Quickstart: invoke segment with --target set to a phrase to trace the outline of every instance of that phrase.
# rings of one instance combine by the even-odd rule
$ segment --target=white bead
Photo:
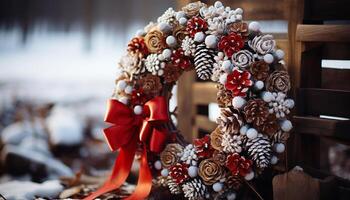
[[[274,150],[278,153],[283,153],[285,150],[285,145],[282,143],[276,143],[274,146]]]
[[[242,8],[238,8],[234,11],[238,14],[243,14],[243,9]]]
[[[258,90],[259,90],[263,89],[264,85],[264,82],[259,80],[260,81],[256,81],[254,85],[254,88]]]
[[[243,97],[237,96],[235,96],[232,100],[232,106],[237,109],[239,109],[243,107],[245,105],[246,101]]]
[[[161,171],[161,175],[164,176],[168,176],[169,172],[169,170],[167,169],[162,169]]]
[[[205,34],[202,32],[197,32],[194,37],[194,41],[200,43],[198,42],[203,42],[204,38],[205,38]]]
[[[127,97],[122,97],[118,99],[118,101],[126,105],[127,105],[129,100],[128,99]]]
[[[244,178],[248,181],[252,180],[254,177],[254,172],[252,171],[248,173]]]
[[[146,35],[146,33],[143,29],[139,29],[138,31],[137,29],[136,35],[138,36],[142,36]]]
[[[242,19],[242,15],[238,14],[237,16],[236,14],[236,20],[241,21]]]
[[[278,160],[279,159],[275,156],[272,156],[270,162],[273,166],[274,165],[277,164]]]
[[[274,98],[271,92],[263,92],[262,95],[262,99],[266,102],[271,102],[273,99]]]
[[[254,21],[250,23],[248,29],[249,27],[249,30],[256,32],[258,32],[260,29],[260,24],[258,22]]]
[[[223,188],[223,184],[219,182],[215,183],[214,183],[212,187],[215,192],[220,192]]]
[[[277,51],[276,49],[275,55],[276,53],[276,57],[280,60],[282,60],[284,58],[285,54],[283,50],[279,49]]]
[[[226,74],[222,74],[219,78],[219,82],[224,85],[225,84],[227,80],[227,75],[229,74],[224,73]]]
[[[165,60],[164,56],[161,54],[159,54],[158,57],[159,60],[161,61]]]
[[[286,132],[289,132],[293,127],[291,121],[287,120],[283,120],[280,125],[282,130]]]
[[[126,88],[127,84],[125,80],[119,80],[117,84],[117,89],[120,91],[122,91]]]
[[[232,66],[230,61],[228,60],[226,60],[222,62],[222,68],[223,68],[225,72],[231,72],[232,68],[231,70],[231,66]]]
[[[265,62],[269,64],[273,63],[274,59],[273,55],[271,54],[266,54],[266,56],[265,54],[263,58]]]
[[[235,200],[236,198],[236,193],[232,192],[231,191],[228,195],[227,193],[226,199],[229,200]]]
[[[172,53],[170,49],[164,49],[162,53],[162,54],[164,58],[165,59],[169,59],[170,58]]]
[[[216,48],[217,44],[217,40],[216,36],[212,35],[208,35],[205,39],[205,43],[208,48]]]
[[[129,85],[124,89],[124,92],[127,94],[131,94],[133,90],[133,87]]]
[[[285,101],[285,105],[290,109],[292,109],[293,108],[295,104],[294,100],[290,99],[288,99]]]
[[[142,114],[143,109],[142,106],[138,105],[137,104],[134,108],[134,114],[138,115]]]
[[[179,20],[181,18],[186,16],[184,11],[178,11],[176,14],[176,19]]]
[[[246,133],[246,134],[249,139],[255,139],[258,135],[258,134],[257,130],[253,128],[249,128]]]
[[[155,169],[160,170],[162,167],[162,165],[160,161],[158,160],[156,161],[155,161],[154,165]]]
[[[187,19],[185,17],[181,17],[179,20],[179,22],[181,25],[185,25],[187,23]]]
[[[166,43],[171,47],[172,47],[176,46],[177,42],[176,43],[176,38],[173,36],[171,35],[166,38]]]
[[[165,32],[169,32],[171,30],[171,26],[168,24],[164,22],[162,22],[158,24],[158,27],[160,31]]]
[[[223,6],[222,2],[218,1],[217,0],[214,4],[214,7],[219,8]]]
[[[240,134],[242,135],[246,135],[246,133],[249,127],[246,125],[244,127],[243,125],[240,129]]]
[[[190,166],[188,169],[188,175],[193,178],[197,176],[198,174],[198,167],[194,166]]]

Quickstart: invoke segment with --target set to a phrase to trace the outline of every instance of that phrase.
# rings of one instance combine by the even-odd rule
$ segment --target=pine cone
[[[222,134],[219,128],[218,127],[210,134],[211,144],[212,148],[217,149],[215,150],[221,151],[222,149],[221,142],[222,144]]]
[[[275,71],[270,75],[266,81],[266,87],[268,91],[273,92],[282,92],[286,93],[290,90],[291,86],[290,82],[290,78],[287,71]]]
[[[138,76],[146,71],[146,69],[142,62],[143,60],[141,56],[141,54],[130,54],[130,53],[122,57],[119,63],[119,66],[126,72],[133,77],[134,77]]]
[[[196,149],[193,144],[188,144],[184,149],[184,151],[182,157],[180,159],[188,165],[197,165],[198,158],[197,154]]]
[[[225,165],[227,156],[226,155],[224,152],[217,150],[215,150],[213,154],[213,160],[219,164],[219,165],[223,166]]]
[[[231,23],[226,26],[226,31],[229,33],[233,33],[231,32],[239,34],[243,37],[247,37],[249,34],[248,27],[247,23],[241,22],[234,22],[236,23]]]
[[[196,46],[195,42],[191,37],[187,36],[182,40],[181,47],[183,49],[185,57],[186,56],[192,56],[194,55],[196,50]]]
[[[257,167],[261,168],[265,168],[269,165],[271,157],[272,150],[271,148],[271,144],[267,136],[265,136],[260,134],[254,139],[249,139],[246,144],[247,152],[249,156],[255,163]]]
[[[181,44],[183,40],[184,39],[186,39],[184,38],[190,34],[186,31],[186,27],[181,25],[177,24],[173,31],[172,35],[176,38],[178,44]]]
[[[192,17],[192,18],[188,20],[187,24],[186,31],[188,31],[191,36],[194,37],[194,36],[197,32],[201,32],[201,31],[205,32],[208,28],[208,25],[206,21],[200,17]]]
[[[206,187],[202,182],[200,179],[197,178],[182,185],[182,189],[184,193],[184,196],[190,200],[198,200],[204,198],[207,192],[207,188]]]
[[[145,39],[145,43],[147,47],[149,52],[152,53],[159,53],[164,49],[166,48],[165,35],[164,33],[156,29],[153,29],[146,34]]]
[[[230,33],[230,34],[221,38],[218,44],[218,49],[223,51],[226,55],[226,56],[230,57],[235,53],[242,49],[244,46],[244,42],[243,38],[239,35],[235,33]]]
[[[180,48],[176,49],[178,50],[174,50],[171,56],[171,61],[174,66],[180,68],[184,70],[191,70],[192,68],[192,64],[190,58],[184,55],[184,51]]]
[[[224,171],[223,170],[222,166],[221,166],[216,162],[212,159],[206,159],[202,161],[201,161],[199,165],[198,175],[202,178],[203,182],[207,185],[211,185],[215,183],[221,179]]]
[[[256,127],[262,126],[265,122],[266,121],[269,114],[269,110],[266,103],[261,99],[253,99],[248,101],[243,110],[245,118],[245,120],[249,123],[251,123]]]
[[[233,65],[242,69],[247,68],[254,60],[253,54],[249,51],[247,50],[241,50],[236,53],[234,53],[232,57],[232,61]]]
[[[167,180],[167,185],[171,194],[179,194],[183,191],[181,191],[181,187],[170,177],[168,175]]]
[[[277,132],[271,137],[272,145],[272,146],[277,143],[281,143],[285,144],[287,141],[289,137],[289,134],[290,133],[286,132],[279,131]]]
[[[238,175],[243,177],[249,173],[251,169],[252,163],[252,161],[244,157],[239,155],[238,153],[227,155],[226,166],[230,171],[232,174],[233,175],[237,176]]]
[[[143,93],[150,96],[154,96],[158,95],[162,88],[162,83],[161,85],[160,78],[157,76],[155,76],[151,74],[146,74],[146,75],[141,77],[138,81],[138,84],[141,88]]]
[[[226,89],[225,88],[223,85],[220,84],[216,87],[218,87],[217,97],[217,101],[219,105],[219,107],[226,107],[231,106],[233,97],[232,94],[232,92]]]
[[[210,79],[211,76],[213,72],[213,65],[215,61],[214,59],[215,53],[213,49],[211,49],[207,48],[205,44],[201,44],[196,47],[196,50],[194,58],[194,63],[196,71],[197,74],[200,79],[205,80]]]
[[[273,114],[269,114],[265,122],[260,126],[256,128],[261,132],[266,135],[271,136],[279,130],[279,124],[277,123],[277,119],[275,115]]]
[[[225,176],[227,177],[225,181],[225,186],[230,189],[237,190],[235,191],[239,190],[243,183],[243,181],[241,177],[240,176],[230,175]]]
[[[161,162],[163,167],[168,168],[175,164],[179,161],[184,149],[185,148],[176,143],[170,143],[172,144],[168,144],[162,152],[161,151],[160,158]]]
[[[225,153],[240,153],[242,150],[242,142],[241,135],[232,134],[226,133],[224,133],[222,139],[222,141],[221,146],[224,148],[222,148]]]
[[[177,184],[181,184],[182,183],[189,178],[188,173],[188,165],[183,163],[176,163],[176,164],[169,168],[169,174],[172,178]]]
[[[182,69],[171,64],[167,64],[164,69],[164,75],[163,73],[164,79],[164,81],[167,83],[173,83],[177,81],[181,75],[183,71]]]
[[[135,37],[129,42],[127,50],[129,52],[132,54],[141,55],[142,58],[148,54],[148,49],[143,38]]]
[[[217,119],[216,121],[220,130],[222,134],[228,133],[229,134],[234,134],[238,133],[240,129],[243,122],[242,123],[242,119],[238,110],[227,108],[222,108],[220,111],[220,115]]]
[[[264,81],[269,75],[269,65],[263,61],[258,61],[251,64],[250,71],[252,75],[255,80],[259,80]]]
[[[197,15],[199,14],[199,10],[203,7],[206,7],[206,4],[199,1],[195,2],[194,2],[187,4],[184,8],[183,6],[182,10],[188,17],[192,17]]]
[[[250,79],[251,78],[251,74],[247,71],[244,71],[242,72],[236,69],[234,69],[232,73],[231,73],[227,76],[227,80],[225,84],[225,88],[233,92],[233,96],[242,96],[244,97],[248,94],[246,94],[249,89],[250,85],[251,87],[253,83]]]
[[[258,35],[253,38],[253,40],[248,41],[248,45],[256,52],[261,55],[264,55],[273,51],[275,47],[276,43],[272,35]]]
[[[205,158],[212,157],[212,154],[214,150],[210,144],[210,136],[208,135],[205,136],[199,139],[195,139],[193,143],[195,147],[197,154],[198,158],[201,159]]]

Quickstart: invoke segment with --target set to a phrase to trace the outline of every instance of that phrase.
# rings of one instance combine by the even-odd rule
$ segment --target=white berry
[[[238,8],[234,11],[238,14],[243,14],[243,9],[242,8]]]
[[[143,29],[139,29],[138,31],[137,29],[136,35],[138,36],[142,36],[146,35],[146,33]]]
[[[169,32],[171,30],[171,26],[169,24],[162,22],[158,24],[158,27],[160,31],[165,32]]]
[[[241,21],[242,19],[242,15],[238,14],[237,16],[236,14],[236,20]]]
[[[263,89],[264,85],[264,82],[259,80],[260,81],[256,81],[254,85],[254,88],[258,90],[259,90]]]
[[[155,169],[160,170],[162,167],[161,163],[158,159],[154,164]]]
[[[266,102],[271,102],[272,101],[274,97],[271,92],[263,92],[262,95],[262,99]]]
[[[246,133],[249,127],[246,125],[244,127],[243,125],[240,129],[240,134],[242,135],[246,135]]]
[[[164,49],[162,53],[162,54],[164,58],[165,59],[169,59],[170,58],[172,53],[170,49]]]
[[[227,75],[229,74],[224,73],[226,74],[222,74],[219,78],[219,82],[224,85],[225,84],[227,80]]]
[[[138,115],[142,114],[143,109],[142,106],[138,105],[137,104],[134,108],[134,114]]]
[[[169,172],[169,170],[167,169],[162,169],[161,171],[161,175],[164,176],[168,176]]]
[[[179,20],[181,18],[186,16],[184,11],[180,11],[176,13],[176,19]]]
[[[278,160],[279,159],[275,156],[272,156],[270,161],[272,165],[273,165],[277,164]]]
[[[205,43],[208,48],[216,48],[217,44],[217,37],[213,35],[208,35],[205,39]]]
[[[258,22],[254,21],[250,23],[248,29],[249,27],[249,30],[256,32],[260,31],[260,24]]]
[[[122,91],[126,88],[127,84],[125,80],[119,80],[117,84],[117,89],[120,91]]]
[[[227,193],[226,199],[229,200],[235,200],[236,198],[236,193],[232,192],[231,191],[228,195]]]
[[[176,40],[177,39],[173,36],[171,35],[167,37],[166,40],[166,44],[171,47],[175,47],[177,43]]]
[[[248,173],[244,178],[248,181],[252,180],[254,177],[254,172],[252,171]]]
[[[282,130],[286,132],[289,132],[293,127],[291,121],[287,120],[283,120],[280,124]]]
[[[274,150],[278,153],[283,153],[285,150],[285,145],[282,143],[276,143],[274,146]]]
[[[253,128],[249,128],[246,133],[246,134],[249,139],[255,139],[258,135],[258,134],[257,130]]]
[[[187,19],[185,17],[181,17],[179,20],[179,22],[181,25],[185,25],[187,23]]]
[[[275,55],[276,53],[276,57],[280,60],[282,60],[284,58],[285,54],[283,50],[279,49],[277,51],[276,49]]]
[[[245,105],[246,101],[245,99],[239,96],[235,96],[232,100],[232,105],[234,108],[239,109],[243,107]]]
[[[212,186],[214,191],[216,192],[220,192],[223,188],[223,184],[219,182],[215,183],[214,182],[213,186]]]
[[[133,87],[129,85],[124,89],[124,92],[127,94],[131,94],[133,90]]]
[[[217,0],[214,4],[215,9],[216,8],[219,8],[223,6],[222,2],[218,1]]]
[[[265,62],[269,64],[273,63],[274,59],[273,55],[271,54],[266,54],[266,56],[265,54],[263,58]]]
[[[197,176],[198,174],[198,167],[194,166],[190,166],[188,169],[188,175],[193,178]]]
[[[231,72],[231,61],[227,60],[226,60],[222,62],[222,68],[223,68],[225,72]]]
[[[200,43],[201,41],[202,43],[205,37],[205,34],[202,32],[197,32],[194,37],[194,41]]]

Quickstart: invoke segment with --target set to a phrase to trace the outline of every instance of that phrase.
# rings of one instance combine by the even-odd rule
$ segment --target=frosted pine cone
[[[228,133],[224,133],[222,139],[222,141],[221,146],[223,147],[223,151],[226,153],[240,153],[242,150],[242,145],[241,136],[239,135],[232,135]]]
[[[220,18],[216,17],[212,18],[210,18],[207,20],[208,26],[208,31],[206,31],[207,34],[216,35],[222,35],[224,33],[226,24],[225,20],[221,17]]]
[[[194,63],[196,71],[197,74],[200,79],[205,80],[210,79],[213,73],[213,65],[215,61],[214,59],[215,53],[213,49],[211,49],[207,48],[205,44],[201,44],[197,46],[194,58]]]
[[[176,12],[172,9],[174,8],[168,8],[164,13],[164,14],[159,17],[157,21],[159,22],[157,23],[165,23],[171,26],[174,26],[176,23]]]
[[[185,57],[186,56],[192,56],[194,55],[196,50],[196,46],[194,40],[188,36],[186,36],[182,41],[181,48],[183,49]]]
[[[182,185],[182,189],[184,193],[184,196],[190,200],[196,200],[204,198],[207,192],[207,188],[206,187],[202,182],[200,179],[193,179],[193,180],[186,183]]]
[[[199,1],[195,2],[193,2],[188,4],[184,7],[182,9],[187,16],[190,17],[194,16],[199,14],[199,10],[203,7],[206,7],[206,4]]]
[[[189,165],[193,165],[196,166],[197,164],[198,158],[195,147],[191,144],[190,144],[186,146],[184,150],[183,154],[181,158],[181,162],[182,161]]]
[[[261,134],[260,134],[254,139],[248,139],[247,143],[246,144],[247,152],[249,156],[255,163],[259,168],[265,168],[269,165],[272,151],[270,142],[267,136],[265,136]]]
[[[220,115],[217,119],[216,121],[221,131],[221,133],[235,134],[238,133],[243,122],[241,117],[239,111],[238,111],[234,109],[226,108],[222,108],[220,111]]]
[[[247,68],[254,60],[253,54],[250,51],[246,50],[241,50],[234,54],[233,53],[232,59],[232,63],[235,64],[233,65],[242,69]]]
[[[271,138],[272,144],[272,146],[277,143],[281,143],[285,144],[289,137],[289,133],[281,131],[276,132]]]
[[[291,86],[290,82],[290,78],[287,71],[275,71],[270,75],[266,81],[266,89],[271,92],[281,92],[286,93],[290,90]]]
[[[253,38],[253,40],[248,41],[248,45],[256,52],[261,55],[264,55],[273,51],[276,45],[276,43],[272,35],[258,35]]]
[[[137,76],[145,72],[146,70],[146,69],[143,64],[142,60],[144,60],[137,54],[128,54],[124,56],[123,56],[120,61],[119,64],[120,67],[131,76]]]
[[[248,101],[243,110],[244,110],[244,112],[245,118],[248,123],[252,123],[254,126],[258,127],[262,125],[266,121],[269,114],[269,111],[266,103],[261,99],[253,99]]]
[[[148,55],[145,61],[145,65],[147,70],[148,71],[152,73],[152,75],[155,75],[162,76],[164,72],[165,63],[161,62],[158,58],[158,55],[156,54],[152,54]]]
[[[217,86],[219,90],[218,89],[217,96],[217,101],[219,105],[219,107],[227,107],[232,105],[232,98],[233,100],[232,92],[228,90],[226,90],[224,86],[220,84]]]
[[[181,191],[181,187],[170,177],[168,175],[167,180],[168,178],[167,183],[167,185],[171,194],[179,194],[183,191]]]

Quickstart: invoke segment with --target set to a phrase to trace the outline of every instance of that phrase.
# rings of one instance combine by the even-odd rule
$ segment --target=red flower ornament
[[[186,31],[188,31],[191,36],[194,37],[197,32],[206,31],[208,29],[208,25],[206,21],[203,19],[199,17],[192,17],[192,18],[188,20],[187,24]]]
[[[191,64],[190,58],[184,55],[184,51],[180,48],[176,50],[175,50],[171,56],[171,60],[172,64],[176,67],[179,67],[184,70],[191,70],[192,62]]]
[[[214,151],[210,144],[210,137],[211,136],[207,135],[206,136],[200,139],[195,139],[194,142],[194,146],[195,146],[198,158],[207,158],[211,157]]]
[[[230,170],[233,175],[239,175],[243,177],[249,173],[251,169],[252,163],[252,161],[245,158],[236,153],[235,153],[228,156],[226,162],[226,167]]]
[[[225,88],[232,91],[233,95],[236,96],[240,96],[245,97],[248,90],[251,85],[252,87],[253,82],[250,80],[251,74],[247,71],[240,72],[239,70],[235,69],[234,69],[232,73],[227,76],[227,80],[225,84]]]
[[[218,44],[218,48],[224,52],[230,59],[232,55],[240,50],[244,47],[244,41],[241,35],[234,33],[230,33],[229,35],[221,37],[221,38]]]
[[[181,184],[182,183],[189,178],[188,173],[188,165],[184,163],[177,163],[171,167],[170,166],[170,170],[169,174],[172,178],[177,184]]]

